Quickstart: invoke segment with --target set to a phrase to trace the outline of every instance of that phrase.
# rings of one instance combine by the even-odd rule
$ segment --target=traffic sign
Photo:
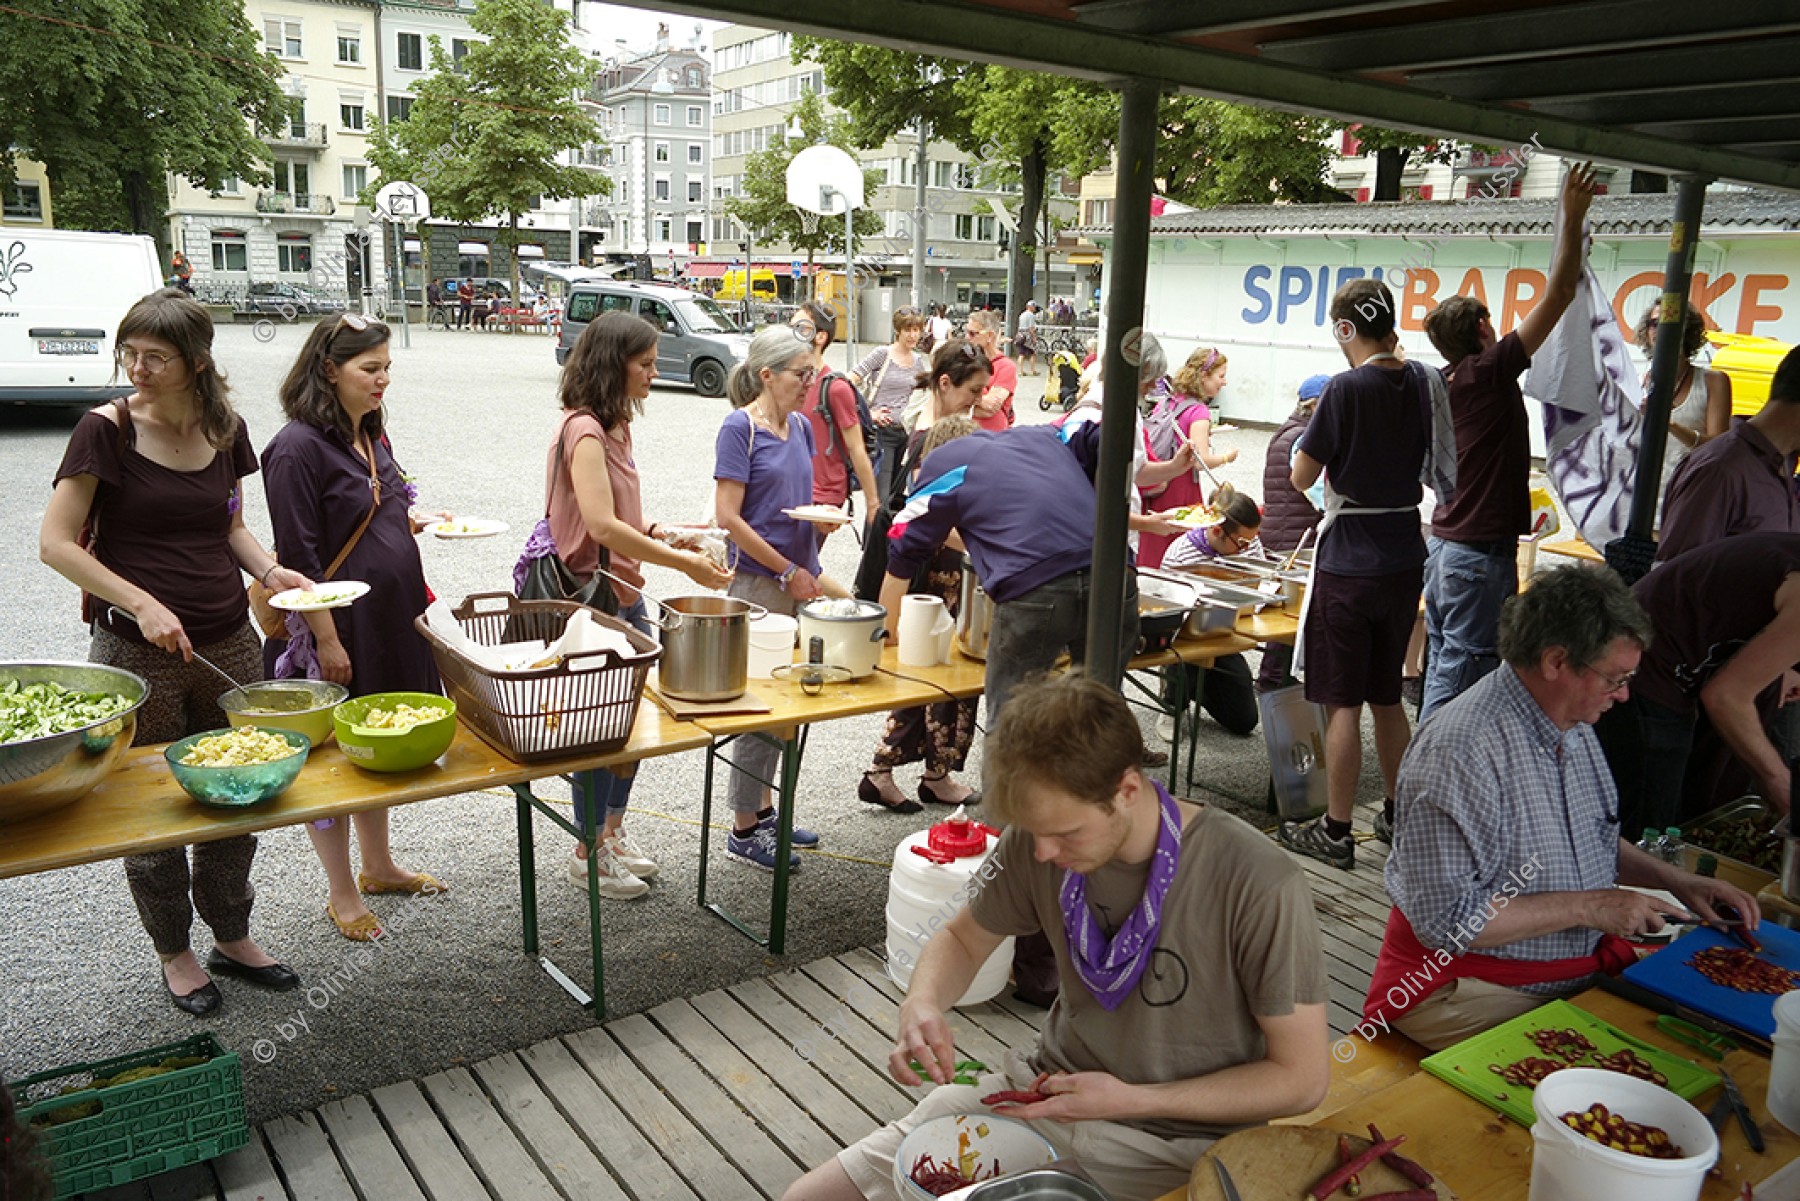
[[[804,271],[803,261],[796,259],[791,262],[791,274],[794,279],[798,279],[802,278]]]

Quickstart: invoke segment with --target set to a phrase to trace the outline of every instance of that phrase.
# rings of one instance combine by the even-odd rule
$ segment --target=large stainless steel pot
[[[81,729],[0,745],[0,823],[24,819],[61,807],[83,796],[111,771],[131,747],[135,734],[138,708],[148,696],[149,686],[143,678],[121,669],[81,662],[0,662],[0,683],[56,683],[73,690],[115,692],[134,702],[124,713]]]
[[[957,645],[966,656],[985,661],[994,612],[994,604],[982,588],[972,568],[965,565],[961,582],[956,637]]]
[[[656,601],[658,614],[653,618],[661,629],[662,657],[659,666],[659,690],[671,698],[696,702],[727,701],[741,696],[748,686],[749,622],[767,610],[738,598],[708,595],[679,597]]]

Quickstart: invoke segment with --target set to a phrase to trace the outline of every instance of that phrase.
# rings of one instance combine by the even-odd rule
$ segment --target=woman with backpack
[[[1236,449],[1214,452],[1210,439],[1212,416],[1209,406],[1227,384],[1227,358],[1215,348],[1200,347],[1193,352],[1173,378],[1173,394],[1157,402],[1145,420],[1154,458],[1168,461],[1184,442],[1191,447],[1195,461],[1210,469],[1230,464],[1239,456]],[[1200,503],[1205,496],[1195,471],[1179,473],[1160,489],[1143,492],[1148,511],[1163,512]],[[1159,567],[1172,539],[1163,535],[1147,534],[1141,539],[1138,562],[1140,566]]]
[[[864,405],[856,388],[848,378],[830,371],[823,358],[834,337],[836,314],[830,305],[814,300],[802,303],[788,323],[798,337],[812,347],[812,362],[819,376],[804,409],[814,436],[812,503],[841,507],[849,496],[852,475],[863,495],[865,523],[873,518],[879,506],[879,494],[861,417]],[[816,527],[821,545],[836,527],[822,523]]]
[[[875,349],[850,371],[850,382],[865,395],[875,428],[875,444],[871,449],[879,496],[889,496],[909,435],[903,419],[906,402],[913,392],[915,376],[922,368],[915,351],[926,324],[924,314],[913,306],[903,306],[892,314],[893,340],[890,345]]]

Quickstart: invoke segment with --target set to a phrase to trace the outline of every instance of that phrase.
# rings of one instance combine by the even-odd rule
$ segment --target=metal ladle
[[[224,679],[241,692],[247,692],[247,688],[228,673],[196,650],[190,649],[192,657]],[[136,625],[137,621],[136,616],[115,606],[109,606],[109,616],[118,616],[126,618]]]

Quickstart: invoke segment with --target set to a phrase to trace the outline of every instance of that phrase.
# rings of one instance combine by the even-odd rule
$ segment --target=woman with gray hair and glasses
[[[811,335],[782,325],[764,327],[752,340],[745,360],[732,370],[726,393],[734,409],[721,426],[715,445],[715,515],[732,540],[735,573],[727,593],[778,614],[793,614],[801,603],[823,595],[819,580],[818,540],[811,524],[787,515],[786,511],[812,504],[814,438],[810,423],[802,412],[817,373]],[[727,841],[728,855],[772,871],[776,853],[776,816],[761,780],[772,778],[779,749],[759,739],[739,741],[728,787],[735,825]],[[809,847],[818,844],[817,834],[797,826],[791,831],[794,846]]]

